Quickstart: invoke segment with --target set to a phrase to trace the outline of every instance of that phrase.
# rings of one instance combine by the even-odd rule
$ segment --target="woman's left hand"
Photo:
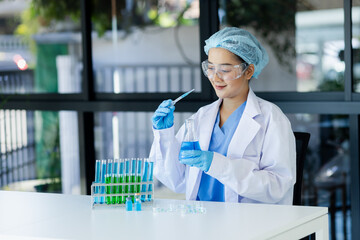
[[[181,150],[179,154],[179,159],[182,164],[185,164],[193,167],[197,167],[203,171],[206,172],[208,171],[212,162],[213,157],[214,153],[209,151],[193,150]]]

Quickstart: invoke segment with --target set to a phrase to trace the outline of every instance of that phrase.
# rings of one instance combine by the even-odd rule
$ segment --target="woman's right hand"
[[[172,105],[172,101],[173,100],[169,99],[168,100],[164,100],[159,106],[155,112],[152,117],[152,120],[153,128],[158,130],[172,127],[174,123],[174,117],[173,113],[176,107]]]

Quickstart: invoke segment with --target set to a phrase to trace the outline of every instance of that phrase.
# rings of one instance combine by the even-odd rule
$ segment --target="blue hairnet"
[[[226,49],[231,52],[240,57],[249,64],[253,64],[255,69],[253,76],[255,78],[260,74],[262,70],[267,64],[269,60],[268,54],[258,41],[252,34],[245,30],[234,27],[227,27],[213,34],[210,38],[205,41],[204,51],[208,55],[210,48],[222,48]]]

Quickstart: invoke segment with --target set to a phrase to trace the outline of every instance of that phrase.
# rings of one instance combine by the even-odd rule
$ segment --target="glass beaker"
[[[181,151],[182,150],[201,150],[198,139],[195,132],[194,120],[192,119],[186,119],[185,122],[185,136],[183,141],[181,145],[181,148],[180,153]]]

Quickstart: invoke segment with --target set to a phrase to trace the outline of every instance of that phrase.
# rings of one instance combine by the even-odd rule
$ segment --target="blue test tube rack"
[[[103,160],[101,166],[100,177],[100,181],[96,181],[92,183],[91,188],[91,202],[92,208],[99,207],[117,207],[115,206],[125,207],[125,201],[113,201],[107,202],[106,199],[125,199],[126,197],[130,197],[133,199],[138,198],[145,204],[153,202],[153,184],[152,173],[153,169],[152,167],[153,163],[147,158],[132,158],[137,161],[131,161],[132,164],[136,164],[136,166],[131,166],[131,169],[136,169],[136,177],[141,180],[141,182],[137,181],[123,182],[116,181],[106,182],[105,179],[106,169],[114,166],[105,166],[104,163],[111,163],[115,162],[120,163],[125,163],[127,159],[116,159],[113,161],[109,161]],[[122,192],[116,191],[105,191],[105,189],[122,189]],[[137,191],[130,191],[131,188],[135,190],[139,188],[139,183],[141,186],[141,192]],[[120,166],[115,168],[120,170],[117,174],[121,174]],[[116,175],[116,171],[111,171],[113,172],[113,176]],[[98,180],[99,176],[96,176],[96,180]],[[129,191],[125,191],[127,188]]]

